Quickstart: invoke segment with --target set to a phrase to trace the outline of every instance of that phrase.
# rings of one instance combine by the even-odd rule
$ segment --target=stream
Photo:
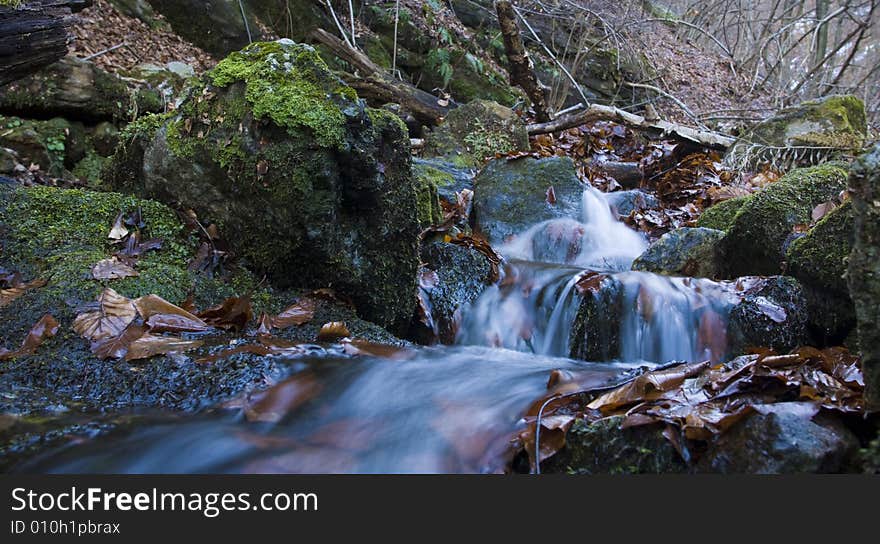
[[[501,278],[464,311],[455,346],[414,349],[398,358],[317,356],[300,357],[290,362],[297,369],[291,377],[267,390],[257,410],[219,410],[186,419],[159,418],[85,442],[47,453],[24,467],[25,471],[76,473],[289,473],[379,473],[496,472],[504,470],[511,433],[523,426],[522,417],[529,405],[546,393],[548,377],[556,369],[579,373],[596,386],[612,386],[632,376],[632,369],[669,362],[718,359],[724,347],[724,335],[699,334],[707,307],[723,321],[731,304],[720,285],[710,281],[667,277],[630,270],[632,261],[648,247],[646,239],[617,220],[602,193],[588,186],[583,193],[580,216],[538,223],[497,249],[506,258]],[[619,340],[607,363],[570,360],[573,329],[582,297],[610,297],[620,309],[619,320],[608,325]],[[596,290],[583,292],[578,283],[595,272],[606,278]],[[587,323],[585,331],[599,330],[597,324]]]

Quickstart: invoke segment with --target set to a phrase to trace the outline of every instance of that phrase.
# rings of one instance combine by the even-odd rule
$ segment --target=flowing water
[[[586,187],[579,217],[546,221],[533,226],[499,249],[506,260],[501,278],[464,311],[456,346],[416,349],[402,359],[313,357],[298,359],[299,371],[267,391],[255,406],[177,420],[159,421],[52,453],[34,462],[24,470],[60,472],[473,472],[503,470],[508,444],[527,407],[546,392],[549,373],[557,369],[586,374],[593,385],[620,383],[632,367],[675,360],[701,360],[724,350],[724,334],[706,334],[706,315],[717,316],[712,331],[721,329],[730,302],[719,285],[706,280],[671,278],[630,271],[632,261],[647,247],[646,239],[614,218],[602,193]],[[587,363],[568,359],[571,348],[570,334],[584,296],[599,298],[610,292],[617,312],[594,316],[619,336],[619,346],[608,363]],[[596,271],[604,276],[599,289],[584,290],[579,283]],[[584,329],[589,335],[600,329],[597,323],[587,323]]]

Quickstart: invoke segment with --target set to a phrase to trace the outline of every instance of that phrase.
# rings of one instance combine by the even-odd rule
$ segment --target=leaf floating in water
[[[51,314],[45,314],[31,329],[19,349],[12,351],[0,347],[0,360],[5,360],[30,355],[36,352],[37,348],[46,340],[56,335],[59,329],[59,323]]]
[[[396,346],[384,344],[380,344],[358,339],[342,340],[343,351],[348,355],[353,356],[369,356],[396,359],[404,359],[412,353],[411,350]]]
[[[137,311],[131,300],[118,294],[114,289],[107,288],[98,296],[98,309],[91,311],[85,312],[78,315],[73,322],[73,328],[79,334],[92,342],[117,336],[137,317]]]
[[[242,297],[231,297],[227,299],[221,304],[208,309],[198,314],[198,317],[208,324],[215,327],[226,329],[244,330],[248,323],[252,319],[253,314],[250,295],[246,295]]]
[[[306,297],[301,299],[281,312],[276,317],[272,319],[272,325],[277,328],[283,329],[293,326],[299,326],[309,322],[313,319],[316,307],[316,301],[310,297]]]
[[[149,329],[154,332],[204,332],[210,329],[209,325],[199,318],[187,311],[167,301],[156,295],[151,294],[134,300],[133,303]]]
[[[110,280],[138,276],[138,272],[128,265],[121,262],[115,257],[111,257],[102,260],[95,264],[91,270],[93,278],[97,280]]]
[[[344,322],[329,322],[322,326],[318,334],[317,340],[321,342],[332,342],[347,337],[351,336],[351,334],[346,326]]]
[[[149,358],[158,355],[164,355],[172,353],[182,353],[202,346],[204,341],[198,340],[187,340],[175,337],[167,336],[158,336],[147,333],[141,336],[135,340],[128,346],[128,350],[125,356],[126,361],[136,360]]]
[[[309,372],[304,372],[277,384],[266,390],[255,394],[244,409],[245,416],[249,421],[268,422],[277,422],[317,396],[322,387],[313,374]]]

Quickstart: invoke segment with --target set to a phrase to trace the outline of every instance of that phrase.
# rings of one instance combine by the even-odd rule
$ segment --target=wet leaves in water
[[[92,277],[97,280],[110,280],[138,276],[138,272],[128,265],[122,262],[116,257],[112,257],[101,260],[92,267]]]
[[[93,354],[102,359],[120,359],[126,356],[128,352],[130,344],[141,337],[146,333],[146,328],[142,323],[132,322],[126,329],[116,336],[92,342],[91,347]]]
[[[268,422],[273,423],[279,421],[316,397],[321,390],[321,384],[311,372],[303,372],[279,383],[266,390],[253,394],[243,410],[246,418],[250,421]]]
[[[105,288],[103,292],[99,295],[95,309],[79,314],[73,322],[73,327],[76,332],[85,338],[93,342],[119,335],[137,316],[137,311],[131,300],[119,294],[111,288]]]
[[[595,294],[600,292],[602,282],[608,277],[605,275],[600,273],[589,271],[585,271],[577,281],[575,285],[578,293],[582,296],[588,293]]]
[[[293,326],[299,326],[308,323],[313,319],[316,308],[316,301],[308,296],[300,299],[295,303],[284,310],[272,319],[272,326],[281,329],[287,328]]]
[[[351,336],[351,334],[344,322],[330,322],[323,325],[318,333],[317,340],[321,342],[333,342],[343,338]]]
[[[240,297],[231,297],[227,299],[221,304],[208,309],[198,314],[198,317],[208,324],[212,326],[224,329],[244,330],[248,323],[253,317],[250,294]]]
[[[45,314],[30,330],[19,349],[11,351],[4,348],[0,347],[0,360],[5,360],[30,355],[36,352],[37,348],[46,340],[56,335],[59,329],[59,323],[51,314]]]

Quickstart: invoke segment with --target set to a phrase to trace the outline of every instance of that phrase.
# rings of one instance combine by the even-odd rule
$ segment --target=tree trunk
[[[516,14],[511,1],[501,0],[496,0],[495,6],[509,64],[509,71],[511,83],[523,89],[531,102],[536,115],[536,120],[540,123],[551,121],[546,101],[545,90],[538,80],[535,74],[533,65],[524,47],[516,20]]]
[[[62,58],[67,52],[69,44],[73,38],[68,29],[72,21],[71,14],[91,5],[92,0],[39,0],[24,3],[20,8],[0,7],[0,86],[30,74]]]

